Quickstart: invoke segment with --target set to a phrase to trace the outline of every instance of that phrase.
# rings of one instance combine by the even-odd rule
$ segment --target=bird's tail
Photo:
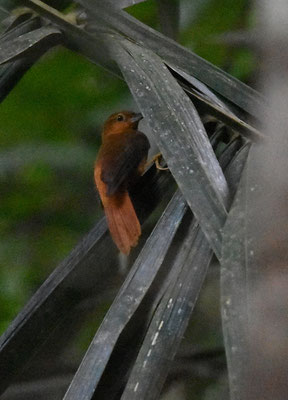
[[[105,213],[107,218],[108,225],[112,238],[120,251],[125,254],[129,254],[131,248],[137,245],[139,237],[141,234],[141,229],[140,224],[130,198],[128,192],[126,191],[106,198],[106,203],[104,206]]]
[[[95,180],[102,202],[106,216],[109,228],[112,238],[120,251],[125,254],[129,254],[131,248],[137,245],[141,232],[141,227],[129,195],[127,191],[120,192],[110,196],[106,196],[107,190],[107,186],[100,178],[100,176],[97,170],[95,170]]]

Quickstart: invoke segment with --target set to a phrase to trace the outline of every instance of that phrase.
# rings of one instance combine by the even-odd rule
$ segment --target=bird
[[[96,186],[103,206],[111,236],[114,242],[121,253],[128,255],[132,247],[137,245],[141,232],[141,227],[129,194],[128,190],[144,172],[150,145],[149,141],[145,134],[138,130],[139,121],[143,118],[142,114],[129,111],[123,111],[112,114],[106,121],[102,131],[102,141],[95,164],[94,171],[94,177]]]

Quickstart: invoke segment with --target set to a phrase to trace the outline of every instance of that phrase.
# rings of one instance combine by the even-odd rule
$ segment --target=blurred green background
[[[93,165],[100,142],[101,125],[112,112],[129,108],[136,109],[126,84],[78,55],[64,48],[55,48],[41,58],[19,83],[0,106],[0,191],[1,195],[0,228],[0,333],[4,331],[13,318],[48,275],[69,252],[81,237],[92,227],[102,214],[93,181]],[[182,0],[181,4],[179,42],[201,56],[242,80],[252,85],[256,64],[253,53],[246,49],[221,42],[219,35],[225,32],[248,31],[253,28],[254,18],[250,0],[244,0],[213,0]],[[126,10],[148,25],[160,31],[157,1],[149,0]],[[214,318],[217,311],[205,294],[201,302],[211,315],[208,319]],[[208,341],[199,329],[199,337],[204,343]]]

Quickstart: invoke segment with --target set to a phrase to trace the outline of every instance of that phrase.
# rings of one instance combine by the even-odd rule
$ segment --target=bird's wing
[[[119,135],[111,135],[111,142],[110,144],[111,152],[107,154],[103,161],[101,176],[102,181],[107,185],[107,195],[110,196],[114,194],[124,183],[127,183],[130,177],[137,174],[137,169],[141,162],[147,159],[147,156],[150,145],[146,136],[142,132],[136,131],[129,132]]]

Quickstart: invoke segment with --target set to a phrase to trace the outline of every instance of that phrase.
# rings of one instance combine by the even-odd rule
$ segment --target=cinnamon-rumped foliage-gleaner
[[[138,126],[139,122],[142,118],[141,114],[128,111],[115,113],[110,116],[105,123],[102,134],[102,144],[99,151],[95,166],[94,175],[96,185],[103,205],[111,235],[115,243],[120,251],[125,254],[129,254],[131,247],[136,246],[141,232],[141,227],[128,192],[129,187],[143,174],[147,159],[148,152],[150,145],[148,140],[144,133],[138,131]]]

